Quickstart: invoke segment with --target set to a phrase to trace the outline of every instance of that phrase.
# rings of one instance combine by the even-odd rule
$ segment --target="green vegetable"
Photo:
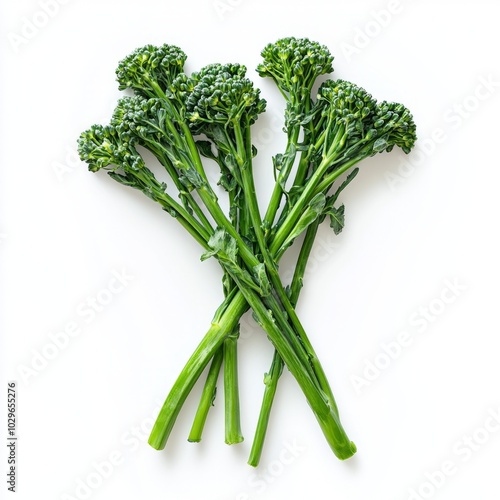
[[[390,152],[396,145],[408,154],[416,141],[415,125],[409,111],[401,104],[378,102],[362,88],[344,80],[325,80],[314,97],[310,94],[318,76],[331,73],[333,58],[326,47],[310,40],[289,37],[268,45],[262,52],[263,61],[257,69],[260,75],[274,80],[285,100],[284,129],[288,139],[285,151],[272,158],[276,182],[267,210],[262,218],[255,190],[252,162],[257,152],[252,143],[251,128],[267,105],[241,64],[211,64],[189,75],[184,72],[185,54],[177,47],[148,45],[135,51],[119,63],[116,73],[120,90],[131,89],[136,95],[119,99],[109,125],[95,125],[80,135],[78,146],[80,155],[92,171],[105,170],[115,181],[140,190],[182,224],[203,248],[202,259],[216,258],[222,268],[224,299],[216,312],[209,329],[175,382],[159,414],[148,441],[156,450],[164,447],[184,402],[205,368],[210,366],[189,437],[189,441],[200,441],[209,410],[215,399],[219,374],[223,370],[226,430],[225,441],[229,444],[241,442],[237,344],[240,318],[249,308],[275,348],[271,366],[264,378],[264,396],[249,461],[255,467],[259,462],[278,380],[285,366],[297,380],[333,452],[341,459],[347,459],[357,451],[343,429],[334,396],[322,365],[295,311],[307,263],[319,225],[327,216],[335,234],[341,233],[345,223],[344,206],[337,204],[339,195],[356,176],[359,162],[380,152]],[[283,254],[305,232],[292,282],[286,287],[281,281],[278,264]],[[173,198],[146,165],[138,146],[150,151],[164,167],[178,193],[178,199]],[[205,170],[205,162],[215,162],[220,170],[219,184],[225,191],[229,201],[229,213],[223,211]],[[294,180],[288,178],[297,165]]]

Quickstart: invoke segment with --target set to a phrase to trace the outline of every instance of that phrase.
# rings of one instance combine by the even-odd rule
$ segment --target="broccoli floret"
[[[213,155],[209,144],[198,143],[202,154],[217,161],[221,170],[221,179],[220,184],[231,191],[237,183],[242,185],[241,168],[250,166],[252,157],[256,151],[251,143],[250,132],[250,127],[257,119],[259,114],[265,111],[266,101],[260,97],[260,90],[254,87],[253,82],[246,77],[246,67],[238,64],[211,64],[194,73],[190,81],[193,86],[186,99],[186,116],[193,134],[204,134],[216,145],[217,156]],[[186,87],[191,83],[185,83]]]
[[[365,146],[365,141],[376,135],[373,124],[377,108],[375,99],[362,88],[350,82],[342,80],[326,80],[319,89],[316,102],[312,111],[314,118],[314,130],[317,153],[323,158],[329,158],[333,160],[346,155],[353,156]]]
[[[378,147],[381,152],[384,151],[390,152],[394,146],[399,146],[407,155],[412,150],[417,139],[416,130],[416,126],[411,113],[405,106],[399,103],[389,103],[384,101],[378,104],[376,118],[374,125],[378,133]]]
[[[258,65],[257,70],[260,76],[273,78],[285,98],[295,104],[299,104],[304,99],[310,99],[310,93],[313,85],[318,76],[332,72],[333,57],[327,47],[306,38],[287,37],[267,45],[261,53],[264,61]]]
[[[133,143],[138,142],[144,146],[144,141],[152,136],[156,136],[166,133],[165,126],[165,122],[166,110],[162,100],[155,98],[146,99],[140,96],[126,97],[119,100],[112,116],[111,123],[116,129],[120,136],[123,142],[129,142]]]
[[[332,161],[339,159],[351,159],[359,155],[366,157],[384,151],[390,152],[395,145],[400,147],[407,153],[412,149],[416,139],[416,129],[411,113],[401,104],[383,102],[378,104],[374,98],[362,88],[350,82],[342,80],[328,80],[321,85],[313,111],[318,147],[324,157],[330,157]]]
[[[95,172],[101,169],[106,169],[115,170],[119,168],[129,169],[133,171],[136,171],[144,167],[144,162],[138,153],[128,144],[123,142],[117,130],[112,126],[93,125],[90,129],[82,133],[78,140],[78,152],[81,160],[87,163],[90,171]]]
[[[120,90],[131,89],[137,94],[146,97],[164,97],[165,92],[175,79],[183,70],[185,61],[187,58],[186,54],[179,48],[173,45],[165,44],[159,47],[152,45],[147,45],[137,49],[120,61],[116,70],[116,75]]]
[[[78,141],[78,150],[81,160],[87,163],[90,171],[95,172],[101,169],[107,170],[108,175],[121,184],[132,187],[141,191],[153,200],[159,202],[163,208],[173,214],[171,208],[172,200],[165,192],[167,186],[156,179],[153,173],[146,165],[143,159],[130,142],[123,142],[118,131],[111,125],[104,126],[100,125],[95,125],[81,134]]]
[[[196,82],[186,101],[187,116],[190,121],[195,132],[203,132],[205,123],[232,127],[244,118],[249,125],[255,122],[259,114],[265,110],[266,101],[260,97],[260,90],[254,87],[253,82],[246,77],[246,67],[238,64],[212,64],[203,68],[200,72],[193,74],[192,80]]]
[[[189,76],[184,73],[180,73],[173,81],[171,85],[168,88],[167,96],[172,102],[176,103],[178,110],[184,112],[186,103],[189,96],[193,91],[196,84],[196,80],[192,77]],[[184,116],[183,112],[181,115]]]

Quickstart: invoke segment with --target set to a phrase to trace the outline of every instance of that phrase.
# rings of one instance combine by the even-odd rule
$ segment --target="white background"
[[[490,417],[500,410],[498,229],[500,167],[497,153],[500,105],[499,6],[497,1],[290,1],[236,0],[176,2],[145,0],[138,2],[75,0],[52,4],[50,18],[43,14],[42,2],[5,0],[1,8],[1,267],[2,402],[6,399],[6,380],[18,381],[18,499],[133,499],[220,500],[328,498],[385,500],[499,498],[500,426]],[[265,205],[272,187],[271,156],[283,148],[280,118],[283,104],[271,81],[262,81],[254,71],[262,47],[282,36],[306,36],[329,46],[334,55],[335,76],[364,85],[376,98],[404,102],[414,113],[421,143],[408,159],[400,151],[366,160],[358,178],[341,198],[346,206],[346,229],[335,238],[326,224],[319,233],[298,310],[332,381],[347,433],[358,445],[358,455],[344,463],[333,457],[295,381],[287,372],[281,380],[261,466],[256,471],[246,464],[262,393],[262,378],[273,353],[263,334],[245,316],[240,351],[243,445],[229,447],[223,443],[222,391],[209,417],[204,440],[198,446],[186,442],[200,387],[189,398],[165,451],[156,452],[146,444],[149,427],[173,381],[208,326],[221,297],[220,270],[215,262],[199,262],[200,249],[176,223],[143,196],[115,183],[103,174],[92,175],[74,156],[78,134],[95,122],[106,123],[119,95],[114,78],[115,63],[135,48],[148,43],[180,45],[188,55],[188,72],[215,61],[245,63],[269,104],[268,114],[260,118],[253,135],[260,152],[256,166],[261,203]],[[133,278],[94,318],[85,302],[105,290],[115,271]],[[54,338],[74,323],[78,329],[63,348],[54,351]],[[6,436],[6,406],[2,403],[0,436]],[[0,456],[2,478],[7,466],[6,449]],[[403,334],[409,343],[397,349],[393,343]],[[383,346],[392,345],[394,360],[384,355]],[[437,473],[447,461],[449,476]],[[286,259],[281,268],[289,272],[292,261]],[[2,479],[1,491],[8,499],[7,485]],[[114,460],[113,470],[101,464]]]

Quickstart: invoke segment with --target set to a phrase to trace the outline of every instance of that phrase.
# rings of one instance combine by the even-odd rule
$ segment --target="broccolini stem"
[[[243,163],[241,167],[242,173],[243,187],[245,195],[245,199],[249,207],[250,215],[257,240],[268,273],[277,295],[287,314],[289,322],[293,325],[296,334],[301,342],[297,342],[292,331],[290,341],[295,345],[297,349],[303,352],[306,360],[308,360],[312,368],[311,375],[316,384],[326,393],[329,399],[332,399],[332,406],[336,407],[330,387],[326,376],[303,326],[300,321],[294,307],[285,291],[281,282],[275,262],[272,258],[268,249],[262,230],[262,222],[260,216],[257,200],[255,194],[255,188],[253,180],[251,156],[246,155],[246,158],[242,158]],[[236,139],[238,146],[238,151],[241,157],[244,150],[242,134],[238,122],[235,126]],[[250,133],[250,127],[248,124],[245,129],[247,133],[246,144],[251,144]]]
[[[224,340],[223,347],[224,369],[225,412],[225,440],[226,444],[235,444],[243,441],[240,424],[240,406],[239,401],[238,378],[237,351],[238,333],[237,326],[230,335]]]
[[[356,164],[360,162],[366,156],[361,155],[354,158],[345,163],[340,164],[335,170],[330,173],[326,175],[316,188],[313,195],[323,192],[327,192],[339,176],[346,172]]]
[[[280,251],[283,244],[293,229],[308,203],[313,197],[318,185],[322,180],[325,173],[333,161],[333,157],[327,156],[322,161],[307,182],[301,195],[292,208],[278,229],[272,242],[270,245],[270,250],[271,254],[276,254]]]
[[[284,363],[279,353],[275,351],[273,357],[272,363],[270,368],[264,379],[265,387],[261,408],[258,420],[250,454],[248,464],[255,467],[259,464],[270,417],[270,414],[279,379],[283,371]],[[320,222],[319,218],[308,227],[297,262],[294,274],[290,288],[290,301],[294,307],[296,306],[300,293],[307,262],[310,255]],[[334,404],[332,408],[338,415],[338,410],[333,398],[333,393],[330,399],[330,405],[333,399]]]
[[[232,296],[228,297],[225,302],[225,309],[216,322],[215,321],[189,359],[170,391],[153,427],[148,441],[151,446],[158,450],[164,448],[173,426],[183,404],[194,385],[210,360],[218,350],[227,334],[235,328],[241,316],[248,308],[247,302],[240,292]]]
[[[225,418],[225,433],[228,444],[242,441],[239,413],[239,393],[237,371],[237,342],[235,342],[239,335],[239,324],[226,338],[215,354],[205,382],[188,440],[192,442],[200,442],[209,410],[213,405],[216,397],[217,383],[220,371],[224,361],[224,394],[226,413],[230,407],[235,409],[231,418]],[[245,217],[236,210],[230,210],[231,222],[241,234]],[[226,272],[223,280],[225,297],[235,293],[236,286]],[[238,196],[233,189],[229,194],[230,207],[237,206],[237,200]]]
[[[148,191],[148,196],[152,196],[154,200],[158,202],[166,211],[175,216],[181,224],[205,249],[209,250],[208,242],[210,234],[205,227],[201,225],[199,221],[192,216],[184,207],[177,202],[167,193],[162,188],[156,180],[151,178],[140,170],[134,174],[137,183],[135,187],[143,191]]]
[[[211,234],[213,233],[214,229],[201,208],[189,191],[188,192],[182,184],[176,171],[168,157],[161,151],[157,151],[155,147],[155,154],[160,162],[164,166],[179,192],[180,196],[184,198],[198,218],[198,219],[205,229]]]
[[[201,440],[202,434],[209,410],[213,404],[216,394],[216,386],[223,359],[223,350],[220,346],[214,354],[204,387],[200,401],[193,423],[188,439],[191,442],[200,442]]]
[[[270,340],[282,357],[288,368],[299,384],[312,410],[315,415],[332,450],[339,459],[347,459],[356,452],[356,447],[348,438],[337,415],[324,398],[323,394],[317,387],[315,382],[304,369],[303,361],[299,357],[287,338],[276,324],[273,315],[264,305],[257,294],[241,283],[238,276],[232,275],[240,290],[238,294],[242,294],[254,312],[259,322],[266,331]]]
[[[276,349],[275,349],[272,363],[268,373],[265,374],[264,379],[265,388],[259,416],[256,428],[248,461],[248,464],[254,467],[258,466],[262,454],[265,437],[267,433],[271,410],[275,395],[279,379],[283,370],[284,362]]]
[[[300,125],[293,127],[292,132],[288,134],[288,143],[285,152],[285,164],[280,172],[278,172],[278,176],[275,183],[267,211],[264,218],[264,226],[266,229],[270,229],[274,222],[281,200],[283,193],[283,186],[288,178],[291,169],[295,160],[296,155],[291,153],[291,147],[296,146],[300,132]]]
[[[288,330],[290,322],[296,332],[291,331],[289,337],[290,341],[294,346],[304,357],[305,362],[308,367],[307,360],[311,355],[307,350],[307,345],[302,342],[298,342],[297,336],[301,339],[306,339],[309,346],[310,344],[305,331],[283,287],[276,265],[269,252],[262,229],[262,221],[260,215],[257,199],[255,193],[255,187],[253,179],[251,154],[248,150],[251,144],[250,129],[249,123],[245,128],[246,134],[246,141],[244,138],[238,121],[234,126],[239,156],[241,175],[242,173],[243,190],[246,202],[249,208],[249,214],[253,227],[254,233],[268,273],[278,298],[288,317],[288,321],[283,321],[283,315],[276,312],[280,310],[279,305],[272,296],[265,298],[265,301],[271,304],[271,308],[276,315],[276,319],[282,324],[282,327]],[[315,382],[314,370],[309,372]]]

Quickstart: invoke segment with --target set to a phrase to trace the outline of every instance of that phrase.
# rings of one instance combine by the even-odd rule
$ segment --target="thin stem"
[[[270,418],[270,414],[274,399],[279,379],[283,371],[284,363],[279,353],[275,351],[273,357],[272,363],[268,373],[264,378],[265,388],[260,412],[249,458],[248,464],[255,467],[259,464]],[[294,307],[297,303],[301,289],[307,262],[310,255],[319,225],[319,219],[308,227],[297,262],[294,274],[290,288],[290,301]]]
[[[270,418],[271,408],[272,407],[279,379],[281,375],[284,365],[283,361],[277,350],[275,349],[272,363],[269,372],[265,374],[264,379],[265,389],[256,428],[248,461],[248,464],[254,467],[258,466],[261,456]]]
[[[289,135],[288,143],[285,152],[285,163],[278,175],[264,219],[264,226],[269,228],[273,225],[281,200],[284,191],[283,189],[283,185],[287,180],[294,162],[296,155],[291,155],[291,151],[292,145],[295,145],[298,139],[300,132],[300,126],[294,126],[291,133]]]
[[[172,179],[179,193],[186,201],[198,218],[200,222],[211,235],[214,230],[211,224],[208,220],[205,214],[190,192],[186,191],[185,188],[180,180],[177,172],[168,158],[161,150],[165,149],[159,144],[160,150],[154,150],[155,154],[160,162],[165,168]]]
[[[153,427],[148,441],[151,446],[158,450],[164,448],[171,431],[183,404],[191,390],[208,363],[222,343],[228,332],[234,329],[238,323],[240,318],[248,308],[246,300],[241,293],[237,293],[227,302],[225,310],[216,323],[215,321],[189,359],[170,391]]]
[[[216,394],[216,386],[223,359],[223,351],[219,346],[214,355],[212,361],[202,393],[197,411],[193,423],[188,439],[191,442],[200,442],[209,410],[213,405]]]
[[[315,415],[332,450],[339,459],[347,459],[355,453],[356,447],[348,438],[341,424],[337,414],[332,410],[315,384],[304,370],[303,361],[299,359],[296,353],[275,323],[273,315],[269,312],[256,293],[240,282],[238,276],[232,275],[234,280],[250,306],[253,310],[258,320],[266,331],[271,341],[293,375],[299,384],[312,410]]]
[[[226,444],[235,444],[243,441],[240,424],[240,410],[238,380],[237,349],[238,334],[236,328],[224,341],[223,347],[224,367],[225,412],[225,440]]]

